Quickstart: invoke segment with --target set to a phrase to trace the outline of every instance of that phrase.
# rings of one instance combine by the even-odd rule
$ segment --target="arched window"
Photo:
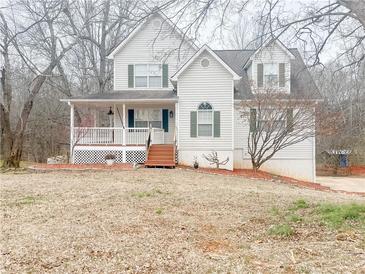
[[[213,136],[213,109],[212,105],[207,102],[204,102],[199,105],[197,113],[197,122],[198,136]]]

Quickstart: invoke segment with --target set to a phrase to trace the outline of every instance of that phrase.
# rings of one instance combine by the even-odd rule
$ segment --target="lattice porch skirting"
[[[144,163],[146,159],[146,150],[144,146],[77,146],[74,148],[73,163],[76,164],[91,164],[106,163],[105,156],[108,154],[112,154],[116,156],[115,163]]]

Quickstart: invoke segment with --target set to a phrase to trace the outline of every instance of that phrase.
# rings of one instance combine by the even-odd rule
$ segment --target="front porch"
[[[105,163],[105,156],[109,154],[115,155],[115,163],[144,163],[147,158],[147,152],[149,145],[156,144],[165,144],[163,129],[157,128],[129,128],[77,127],[73,129],[71,153],[71,163],[78,164],[96,164]]]
[[[125,102],[116,100],[106,101],[84,100],[82,101],[68,101],[71,109],[70,118],[70,162],[73,164],[105,164],[105,155],[114,154],[116,163],[144,163],[147,159],[148,150],[151,145],[162,145],[167,144],[175,146],[175,101],[163,101],[155,100],[150,102],[142,101]],[[75,119],[76,110],[79,117]]]

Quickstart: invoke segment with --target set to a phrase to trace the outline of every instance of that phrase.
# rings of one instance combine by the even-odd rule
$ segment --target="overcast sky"
[[[247,41],[252,41],[251,33],[255,27],[255,19],[261,10],[261,6],[257,4],[261,1],[258,0],[247,6],[240,14],[230,11],[229,15],[224,22],[225,26],[216,31],[217,26],[220,22],[220,17],[218,13],[211,15],[203,28],[199,32],[199,40],[200,44],[206,43],[215,49],[223,48],[226,49],[235,49],[238,47],[232,42],[232,38],[235,32],[237,32],[239,28],[239,24],[244,24],[243,30],[247,35]],[[305,7],[312,6],[310,7],[321,6],[329,3],[329,0],[282,0],[279,5],[278,8],[282,17],[291,18],[300,18],[306,11]],[[296,39],[294,40],[291,35],[288,33],[279,38],[289,47],[295,47],[299,48],[302,54],[311,54],[311,47]],[[335,59],[341,46],[339,42],[331,41],[321,55],[322,62],[329,62]]]

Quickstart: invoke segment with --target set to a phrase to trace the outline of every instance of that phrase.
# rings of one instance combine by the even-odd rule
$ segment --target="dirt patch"
[[[292,224],[295,232],[286,237],[269,234],[270,228],[277,225],[280,212],[291,207],[296,200],[303,198],[310,204],[325,202],[342,203],[365,203],[363,197],[305,189],[270,181],[248,179],[241,176],[221,176],[182,170],[140,169],[135,171],[122,171],[112,170],[83,172],[79,171],[42,173],[0,174],[1,201],[0,272],[13,273],[35,272],[82,273],[88,272],[131,273],[153,273],[262,272],[266,273],[345,272],[356,272],[364,268],[365,256],[364,232],[360,230],[346,229],[342,231],[327,228],[318,222],[305,221]],[[303,210],[303,204],[298,204],[298,214]]]
[[[217,240],[206,240],[208,241],[203,241],[198,244],[198,247],[204,252],[232,252],[232,248],[228,242],[229,241]]]

